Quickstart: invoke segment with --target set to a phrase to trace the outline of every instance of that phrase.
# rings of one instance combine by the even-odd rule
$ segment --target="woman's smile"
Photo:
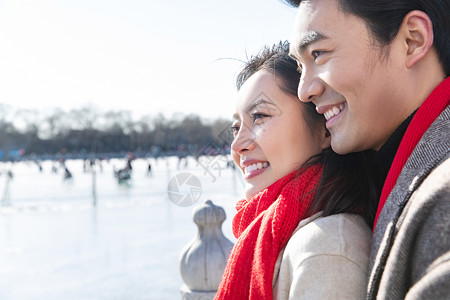
[[[253,163],[247,166],[243,169],[244,173],[244,179],[246,180],[256,176],[260,174],[265,171],[270,164],[267,162],[255,162],[257,163]]]

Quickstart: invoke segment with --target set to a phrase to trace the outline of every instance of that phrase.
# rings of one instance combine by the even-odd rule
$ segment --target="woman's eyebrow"
[[[276,105],[270,101],[264,99],[260,99],[253,102],[254,103],[249,104],[245,110],[247,112],[251,111],[252,110],[256,107],[260,105]]]
[[[262,98],[259,99],[251,103],[246,107],[244,111],[247,113],[248,113],[256,107],[260,105],[264,105],[265,106],[269,105],[277,107],[276,106],[276,105],[270,101]],[[240,120],[240,117],[238,113],[234,113],[233,116],[233,120]],[[273,110],[273,108],[269,108],[269,110]]]

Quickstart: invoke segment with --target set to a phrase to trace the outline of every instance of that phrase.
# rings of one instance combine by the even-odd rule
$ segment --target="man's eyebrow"
[[[291,56],[295,56],[295,54],[302,54],[311,43],[317,42],[324,39],[328,39],[329,38],[325,35],[321,33],[315,31],[311,31],[307,33],[294,50],[297,52],[291,53],[290,54]]]

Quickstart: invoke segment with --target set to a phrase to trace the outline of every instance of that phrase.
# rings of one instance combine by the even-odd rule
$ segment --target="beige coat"
[[[365,299],[368,271],[368,264],[372,232],[359,215],[341,214],[323,217],[319,213],[300,222],[285,248],[280,252],[275,266],[273,283],[274,291],[274,299],[280,300],[289,299],[335,299]]]

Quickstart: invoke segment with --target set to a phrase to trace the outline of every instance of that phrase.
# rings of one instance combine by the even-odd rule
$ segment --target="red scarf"
[[[385,203],[388,197],[396,183],[399,176],[407,160],[415,147],[425,132],[433,122],[442,112],[448,105],[450,100],[450,76],[436,87],[419,108],[415,114],[405,133],[397,151],[383,187],[374,224],[374,228],[375,228],[378,218]]]
[[[317,164],[306,169],[299,174],[295,171],[278,180],[267,188],[248,200],[241,200],[236,205],[237,213],[233,220],[233,233],[238,239],[229,257],[223,278],[216,295],[215,299],[245,300],[252,299],[273,299],[273,289],[272,284],[275,264],[279,253],[286,244],[300,221],[309,216],[307,212],[315,194],[314,190],[320,179],[322,171],[322,164]]]

